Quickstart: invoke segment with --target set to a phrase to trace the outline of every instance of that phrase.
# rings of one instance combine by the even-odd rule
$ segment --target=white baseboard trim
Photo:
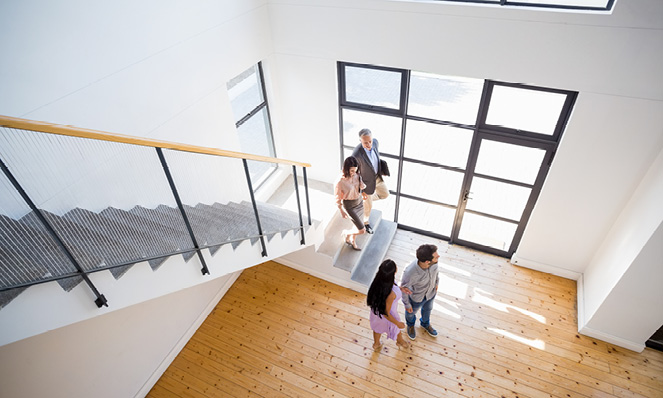
[[[282,257],[271,261],[273,261],[297,270],[304,273],[308,274],[335,284],[358,292],[363,294],[367,294],[368,288],[361,284],[355,282],[351,280],[347,280],[332,276],[328,274],[314,270],[289,260]]]
[[[579,330],[580,334],[590,337],[598,339],[603,341],[635,352],[640,353],[646,348],[645,344],[639,344],[596,330],[586,327],[584,327]]]
[[[524,267],[538,271],[562,277],[568,279],[577,280],[581,277],[581,273],[574,271],[569,270],[551,265],[538,262],[520,257],[514,254],[511,259],[511,263],[515,265]]]
[[[145,398],[149,392],[188,342],[217,304],[242,273],[243,269],[232,274],[212,300],[208,304],[182,336],[149,378],[146,381],[142,388],[136,393],[135,398]]]
[[[584,282],[582,274],[578,280],[577,287],[578,332],[583,335],[601,340],[602,341],[639,353],[645,349],[645,344],[635,343],[585,326],[589,320],[586,317],[584,306]]]
[[[580,329],[586,325],[585,313],[584,306],[584,278],[582,273],[577,281],[577,323],[579,333]]]

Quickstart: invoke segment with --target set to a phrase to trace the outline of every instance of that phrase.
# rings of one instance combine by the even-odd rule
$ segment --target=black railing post
[[[299,192],[298,185],[296,169],[295,165],[292,166],[293,170],[293,176],[294,180],[297,203],[298,213],[300,226],[301,240],[300,242],[303,246],[305,243],[304,228],[303,223],[302,212],[301,208]]]
[[[242,159],[249,191],[252,204],[256,220],[259,235],[262,248],[262,256],[267,257],[266,243],[265,242],[261,225],[260,220],[259,214],[255,197],[253,190],[252,185],[248,164],[246,159]]]
[[[205,275],[210,273],[203,256],[189,221],[174,182],[161,148],[159,147],[155,147],[168,181],[176,201],[178,207],[180,211],[193,243],[202,266],[201,272]]]
[[[100,308],[104,306],[108,307],[107,300],[104,295],[100,293],[89,278],[87,274],[69,250],[53,228],[22,187],[1,159],[0,160],[0,168],[34,213],[69,259],[75,267],[80,275],[92,291],[96,297],[95,301],[96,305]]]
[[[310,208],[309,191],[308,187],[307,174],[306,167],[303,167],[303,175],[305,190],[306,205],[307,209],[308,223],[309,226],[312,225],[311,214]]]

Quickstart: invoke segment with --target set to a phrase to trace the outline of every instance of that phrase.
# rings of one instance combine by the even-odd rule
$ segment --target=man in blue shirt
[[[430,317],[434,304],[439,283],[438,266],[439,255],[436,246],[431,244],[424,244],[419,247],[416,252],[417,259],[407,266],[403,274],[401,281],[402,298],[405,308],[406,329],[408,337],[413,341],[416,337],[415,326],[417,310],[421,309],[420,325],[433,337],[437,337],[437,332],[430,323]]]
[[[384,199],[389,196],[389,191],[382,177],[383,173],[380,163],[380,156],[378,148],[379,144],[377,139],[373,139],[371,131],[366,128],[359,131],[360,144],[355,147],[352,154],[359,162],[359,172],[366,186],[364,190],[366,194],[366,199],[364,199],[364,222],[367,233],[372,234],[373,230],[369,223],[369,219],[372,208],[372,204],[374,200]]]

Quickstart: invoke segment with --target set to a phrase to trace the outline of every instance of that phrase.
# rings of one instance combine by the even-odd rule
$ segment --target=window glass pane
[[[395,109],[400,109],[401,78],[402,74],[397,72],[366,68],[347,66],[345,68],[346,100],[350,102],[368,105],[378,106]]]
[[[408,108],[408,115],[418,116],[433,119],[453,122],[461,124],[473,125],[476,123],[477,113],[483,89],[483,80],[443,76],[414,72],[411,75]]]
[[[378,140],[380,153],[387,153],[396,156],[400,154],[400,142],[402,123],[402,119],[397,117],[381,115],[372,113],[343,109],[343,136],[344,144],[353,147],[360,144],[360,139],[358,134],[361,129],[366,128],[371,130],[373,138]]]
[[[494,85],[486,120],[486,124],[549,135],[553,135],[567,95],[542,91]]]
[[[463,217],[462,223],[459,234],[459,238],[463,240],[472,242],[504,251],[508,251],[517,228],[517,224],[505,222],[482,216],[466,212]]]
[[[373,206],[372,211],[379,210],[382,212],[382,219],[389,221],[394,221],[395,209],[396,195],[390,194],[386,199],[378,200],[373,200]],[[389,182],[386,183],[390,189]],[[394,184],[395,186],[395,179]]]
[[[408,158],[420,160],[465,169],[473,136],[473,131],[465,129],[412,120],[407,120],[406,137],[404,156]]]
[[[488,214],[498,216],[519,222],[530,195],[532,189],[490,180],[482,178],[475,177],[472,182],[469,197],[466,208]]]
[[[447,204],[452,206],[456,206],[458,202],[462,184],[464,173],[442,169],[442,168],[427,166],[410,162],[404,162],[401,186],[401,192],[410,195]]]
[[[444,206],[436,205],[407,198],[401,197],[399,207],[398,223],[448,237],[451,235],[451,229],[454,222],[455,210]]]
[[[545,153],[545,149],[527,147],[484,139],[481,141],[479,154],[475,170],[476,174],[477,173],[529,184],[534,184],[542,163]]]
[[[269,125],[266,108],[264,108],[247,120],[237,128],[238,130],[241,152],[258,155],[274,157],[274,147],[271,138],[271,134],[269,130]],[[253,183],[257,184],[259,179],[275,166],[275,164],[265,162],[253,161],[248,161],[249,168]]]
[[[266,108],[264,108],[238,127],[241,152],[265,156],[274,156],[274,151],[271,139],[271,134],[269,130],[269,126]]]
[[[260,77],[257,65],[254,65],[227,83],[228,92],[230,99],[235,122],[238,121],[249,113],[264,101],[264,98],[260,81]]]

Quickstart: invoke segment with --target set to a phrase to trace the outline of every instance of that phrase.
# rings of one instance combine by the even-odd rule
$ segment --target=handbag
[[[380,161],[380,168],[379,166],[381,176],[390,176],[390,173],[388,165],[386,161],[382,159]]]

